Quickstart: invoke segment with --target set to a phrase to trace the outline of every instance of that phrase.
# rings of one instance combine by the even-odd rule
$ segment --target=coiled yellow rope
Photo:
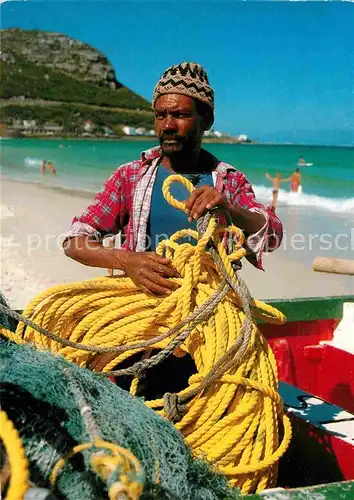
[[[277,370],[274,355],[257,327],[255,317],[276,324],[284,323],[285,319],[281,312],[262,302],[251,299],[251,328],[247,345],[243,344],[245,328],[248,318],[240,297],[233,289],[222,297],[211,315],[196,325],[181,345],[177,344],[174,355],[181,356],[188,352],[195,362],[197,373],[190,377],[188,386],[175,397],[186,404],[186,413],[175,427],[181,431],[196,457],[204,457],[229,478],[230,485],[239,486],[244,494],[276,485],[277,462],[286,449],[291,439],[291,428],[277,390]],[[24,311],[24,316],[65,340],[76,344],[63,346],[62,342],[44,336],[31,327],[19,324],[16,333],[20,338],[64,356],[69,360],[98,372],[109,372],[133,354],[151,349],[163,349],[172,344],[177,335],[175,328],[212,297],[219,294],[223,276],[211,255],[210,244],[216,249],[229,279],[240,281],[231,264],[245,256],[243,232],[234,226],[219,227],[216,217],[212,216],[203,235],[191,230],[180,231],[158,245],[157,253],[169,257],[182,278],[173,279],[180,287],[166,298],[145,296],[129,278],[103,278],[53,287],[35,298]],[[169,187],[172,182],[179,181],[191,192],[194,188],[188,180],[179,176],[171,176],[164,182],[163,193],[168,202],[176,208],[185,211],[185,206],[170,195]],[[233,234],[235,244],[233,252],[228,256],[219,233]],[[145,401],[149,407],[166,417],[165,400]],[[177,240],[187,235],[198,240],[195,246],[187,243],[179,244]],[[121,352],[102,352],[102,347],[112,351],[118,346],[122,347]],[[132,385],[132,393],[136,390],[138,383],[136,378]],[[84,350],[82,346],[88,346],[92,351]],[[235,347],[242,345],[239,353]]]
[[[7,491],[6,500],[22,500],[29,486],[29,476],[28,463],[22,443],[18,433],[13,424],[4,411],[0,411],[0,440],[2,441],[6,451],[9,463],[11,476],[10,479],[10,483]]]

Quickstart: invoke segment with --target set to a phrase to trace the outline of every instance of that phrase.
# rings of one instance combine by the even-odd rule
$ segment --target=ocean
[[[265,176],[266,171],[273,176],[279,172],[284,177],[288,177],[296,167],[298,157],[303,156],[306,162],[312,162],[312,166],[301,168],[304,189],[300,195],[295,195],[289,192],[289,183],[284,183],[279,195],[278,206],[298,206],[304,208],[309,207],[327,212],[354,214],[354,147],[332,147],[285,145],[229,144],[206,144],[202,146],[220,159],[235,166],[244,173],[252,184],[258,199],[266,204],[270,203],[272,196],[272,186]],[[40,183],[57,188],[96,193],[102,186],[106,178],[120,165],[139,157],[141,151],[148,149],[156,144],[152,141],[65,140],[61,139],[46,140],[32,139],[0,139],[1,150],[0,155],[1,173],[7,178],[30,182]],[[57,169],[56,178],[48,174],[44,177],[39,173],[42,159],[51,161]]]

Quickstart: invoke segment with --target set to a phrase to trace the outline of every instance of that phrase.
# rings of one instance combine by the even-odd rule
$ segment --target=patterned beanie
[[[152,101],[153,108],[159,96],[166,94],[179,94],[189,96],[198,100],[208,105],[213,112],[214,108],[214,92],[209,83],[208,77],[206,72],[202,66],[198,64],[189,62],[183,62],[177,65],[170,66],[162,75],[154,90]]]

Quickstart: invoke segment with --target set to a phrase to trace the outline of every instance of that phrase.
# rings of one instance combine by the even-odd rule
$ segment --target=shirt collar
[[[141,153],[141,159],[144,164],[146,163],[150,163],[153,160],[162,156],[161,148],[158,146],[156,146]]]
[[[225,178],[228,172],[231,171],[235,171],[237,170],[235,167],[224,162],[218,162],[217,166],[215,170],[218,174],[219,174],[224,178]]]

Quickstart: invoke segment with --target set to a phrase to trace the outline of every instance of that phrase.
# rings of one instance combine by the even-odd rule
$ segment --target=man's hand
[[[178,287],[176,284],[165,278],[180,277],[176,270],[171,264],[170,260],[162,257],[152,252],[125,252],[124,259],[123,269],[126,273],[141,290],[148,294],[162,295],[163,294],[169,294]]]
[[[206,211],[216,206],[219,206],[227,209],[229,208],[229,204],[228,200],[213,187],[204,185],[194,190],[187,200],[186,203],[186,208],[188,212],[189,216],[188,220],[191,222],[199,218],[204,215]]]

